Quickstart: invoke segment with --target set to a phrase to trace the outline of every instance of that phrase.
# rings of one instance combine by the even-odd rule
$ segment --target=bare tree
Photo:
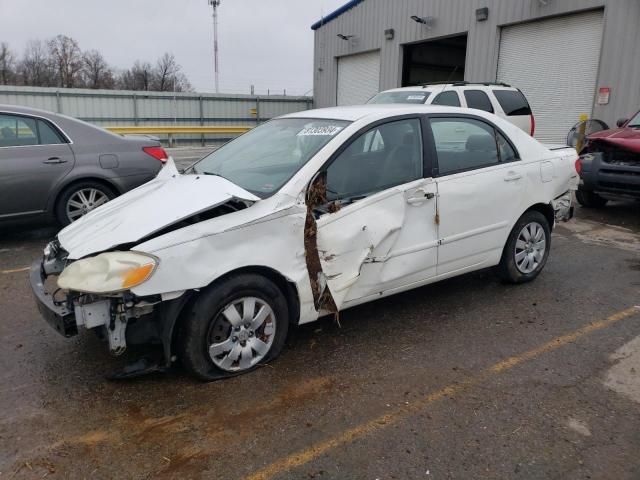
[[[101,53],[96,50],[85,51],[83,58],[83,74],[85,86],[94,89],[111,89],[114,85],[113,73]]]
[[[11,51],[7,42],[0,42],[0,84],[6,85],[15,83],[16,79],[16,72],[15,65],[16,67],[15,57],[12,51]]]
[[[148,91],[152,89],[153,75],[153,69],[150,63],[137,60],[134,64],[131,70],[134,80],[134,90],[141,90]]]
[[[172,91],[174,88],[176,74],[180,71],[180,66],[176,63],[174,55],[166,52],[157,62],[154,72],[153,90],[160,91]]]
[[[192,88],[186,76],[182,73],[180,65],[178,65],[173,54],[166,53],[158,59],[154,72],[153,90],[160,91],[191,91]]]
[[[41,40],[30,40],[27,44],[22,59],[19,64],[18,69],[23,84],[29,86],[52,86],[54,83],[54,75],[52,62],[47,53],[45,45]]]
[[[81,78],[80,74],[83,67],[83,61],[82,54],[77,42],[73,39],[64,35],[58,35],[47,42],[49,53],[55,66],[55,72],[58,86],[69,88],[80,86]]]

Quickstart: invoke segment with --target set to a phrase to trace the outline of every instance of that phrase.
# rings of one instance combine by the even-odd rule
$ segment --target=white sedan
[[[123,376],[168,367],[177,358],[195,375],[207,381],[248,371],[275,358],[282,349],[290,324],[303,324],[350,307],[475,270],[494,266],[501,279],[521,284],[537,277],[547,261],[554,222],[571,218],[571,189],[577,186],[576,151],[569,148],[547,148],[509,122],[479,110],[419,105],[371,105],[306,111],[274,119],[223,146],[180,175],[170,160],[156,179],[104,205],[62,230],[31,269],[31,282],[40,311],[52,326],[66,336],[76,335],[80,328],[97,329],[108,341],[111,353],[118,354],[131,344],[159,343],[164,353],[158,364],[145,364],[125,371]],[[58,275],[55,299],[45,291],[45,278]]]

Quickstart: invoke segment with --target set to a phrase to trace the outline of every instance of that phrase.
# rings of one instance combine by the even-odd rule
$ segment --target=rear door
[[[357,135],[335,157],[325,169],[327,180],[327,200],[332,206],[320,214],[317,223],[317,241],[321,265],[335,303],[340,308],[352,301],[431,278],[435,275],[437,261],[436,184],[433,178],[424,178],[425,165],[422,133],[424,125],[420,118],[403,118],[380,123]]]
[[[8,217],[20,215],[40,213],[45,210],[52,190],[71,170],[74,164],[74,156],[63,134],[47,120],[36,117],[0,112],[0,217]]]
[[[520,163],[517,152],[505,136],[486,120],[474,116],[432,115],[430,120],[434,148],[437,159],[438,212],[439,224],[438,275],[445,275],[464,270],[489,266],[498,262],[512,224],[522,211],[527,187],[525,169]]]

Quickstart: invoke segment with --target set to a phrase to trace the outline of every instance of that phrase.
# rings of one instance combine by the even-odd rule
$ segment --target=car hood
[[[623,148],[630,151],[640,153],[640,129],[628,128],[618,128],[614,129],[606,130],[594,133],[588,136],[588,140],[592,141],[596,140]]]
[[[155,179],[115,199],[91,212],[62,230],[57,236],[61,245],[68,253],[70,259],[77,259],[114,248],[120,245],[134,243],[184,219],[223,204],[231,200],[238,200],[253,203],[261,199],[222,177],[203,175],[183,175],[178,172],[173,161],[169,160]]]

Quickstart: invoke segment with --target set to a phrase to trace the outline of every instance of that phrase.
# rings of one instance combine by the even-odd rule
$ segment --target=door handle
[[[46,160],[43,161],[43,163],[48,164],[58,164],[65,163],[68,161],[67,160],[59,158],[60,157],[51,157]]]
[[[417,190],[413,196],[407,199],[407,203],[413,205],[424,203],[427,200],[433,199],[435,196],[435,194],[430,192],[426,192],[422,190]]]
[[[511,171],[507,173],[508,174],[504,177],[504,181],[510,182],[508,181],[514,181],[518,180],[522,178],[522,174],[519,173],[514,171]]]

